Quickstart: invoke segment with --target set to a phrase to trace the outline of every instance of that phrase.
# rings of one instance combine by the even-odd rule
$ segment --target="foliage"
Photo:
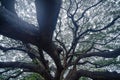
[[[20,80],[43,80],[43,78],[40,78],[42,77],[38,74],[32,73],[34,74],[31,74],[27,76],[23,79]]]
[[[0,9],[0,66],[4,70],[0,72],[3,74],[6,74],[6,79],[21,79],[21,77],[25,77],[21,80],[80,80],[87,80],[91,79],[96,80],[120,80],[120,55],[120,13],[119,15],[120,9],[120,1],[114,0],[56,0],[49,0],[51,1],[45,0],[16,0],[16,3],[14,4],[10,2],[9,4],[7,3],[3,4],[2,1],[4,0],[0,0],[1,4]],[[6,71],[5,67],[10,68]],[[5,6],[7,5],[12,5],[9,7]],[[28,73],[32,72],[32,74]]]

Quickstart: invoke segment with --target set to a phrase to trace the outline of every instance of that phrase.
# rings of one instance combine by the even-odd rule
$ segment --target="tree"
[[[103,68],[107,66],[107,68],[112,64],[116,64],[113,66],[119,65],[120,63],[117,59],[119,57],[120,53],[120,48],[114,48],[115,45],[110,48],[112,44],[120,38],[120,30],[119,25],[120,17],[119,13],[115,13],[120,10],[118,5],[120,2],[99,0],[94,1],[74,0],[39,0],[35,0],[35,3],[37,15],[38,29],[35,28],[35,25],[30,24],[27,22],[23,20],[16,15],[15,8],[14,9],[15,2],[10,1],[8,5],[7,0],[0,0],[1,1],[0,12],[0,34],[7,37],[12,38],[12,39],[22,41],[22,46],[13,47],[8,47],[0,46],[0,49],[4,52],[15,50],[21,51],[28,54],[28,56],[33,60],[30,62],[24,62],[16,61],[12,62],[6,61],[8,62],[1,61],[0,64],[0,68],[6,68],[1,74],[10,70],[18,69],[22,69],[15,76],[11,76],[7,79],[17,77],[23,73],[26,72],[32,72],[37,73],[42,76],[42,79],[49,80],[78,80],[83,77],[87,77],[92,79],[95,80],[119,80],[120,78],[120,74],[115,71],[116,72],[111,72],[108,70],[100,69],[99,71],[99,68]],[[50,65],[50,61],[45,58],[47,53],[52,59],[54,64],[51,68]],[[64,35],[71,38],[67,40]],[[63,21],[64,16],[68,20],[64,21]],[[65,29],[69,32],[65,33],[64,34],[65,31],[62,29]],[[67,15],[62,15],[64,11]],[[37,49],[33,47],[33,45],[37,47]],[[6,5],[10,6],[11,7],[6,7]],[[113,10],[113,9],[119,9],[114,11]],[[117,5],[113,5],[114,2]],[[85,69],[81,67],[85,67],[87,69]],[[53,35],[54,33],[55,31],[55,36]],[[1,2],[4,1],[4,4]],[[53,72],[54,74],[50,73]],[[111,5],[108,4],[111,3]],[[117,44],[119,44],[118,41]],[[108,6],[107,8],[105,7]],[[57,22],[58,19],[58,24]],[[103,58],[98,58],[101,57]]]

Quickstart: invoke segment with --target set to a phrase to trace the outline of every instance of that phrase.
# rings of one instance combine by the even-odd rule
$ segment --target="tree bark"
[[[85,76],[83,77],[88,77],[94,80],[120,80],[120,74],[119,74],[116,72],[111,72],[105,71],[107,72],[102,72],[92,71],[94,72],[90,71],[84,70],[79,70],[78,72],[77,70],[75,74],[74,72],[74,76],[73,74],[69,80],[79,80],[80,77]]]
[[[21,19],[17,17],[18,16],[8,10],[2,7],[0,7],[0,34],[1,34],[8,37],[12,38],[16,40],[20,40],[26,43],[38,44],[36,43],[36,39],[39,33],[38,30],[36,30],[34,25],[30,24],[29,24]]]
[[[52,41],[53,33],[55,29],[57,22],[58,17],[61,5],[61,0],[35,0],[36,9],[37,13],[37,22],[38,20],[40,34],[38,34],[42,37],[42,41],[40,43],[40,48],[41,48],[49,54],[55,62],[55,63],[57,67],[56,76],[55,78],[58,79],[60,78],[61,70],[62,72],[62,67],[61,62],[59,56],[57,52],[57,48],[56,47]]]

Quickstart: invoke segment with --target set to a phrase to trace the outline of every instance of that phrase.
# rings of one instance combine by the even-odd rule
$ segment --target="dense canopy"
[[[0,0],[0,80],[29,80],[120,80],[120,0]]]

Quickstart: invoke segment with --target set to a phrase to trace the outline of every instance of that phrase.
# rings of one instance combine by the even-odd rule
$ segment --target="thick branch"
[[[102,28],[97,30],[91,29],[88,30],[91,32],[96,32],[100,31],[105,30],[113,25],[114,25],[114,24],[116,21],[117,20],[120,18],[120,15],[117,16],[117,17],[112,20],[112,22],[111,22]]]
[[[33,72],[39,73],[40,74],[47,80],[52,80],[52,78],[50,74],[48,73],[47,72],[44,68],[39,65],[39,66],[31,63],[17,62],[0,62],[0,68],[16,68],[27,69]]]
[[[116,64],[115,65],[120,63],[119,61],[113,61],[115,60],[111,61],[110,61],[106,63],[102,64],[94,62],[87,61],[81,62],[80,61],[77,65],[79,66],[80,65],[90,64],[95,66],[95,68],[100,68],[108,66],[112,64]],[[73,64],[75,63],[71,63],[71,66],[75,65]]]
[[[78,71],[74,74],[73,75],[71,78],[71,79],[68,80],[79,80],[79,78],[83,76],[86,77],[92,78],[94,80],[120,80],[120,74],[116,72],[111,72],[105,71],[107,72],[101,72],[95,71],[95,72],[84,70],[80,70]]]
[[[16,40],[20,40],[27,43],[31,43],[36,44],[36,38],[34,37],[36,37],[38,32],[35,28],[35,26],[34,26],[30,24],[29,24],[21,19],[17,17],[18,16],[13,13],[2,7],[0,7],[0,34],[1,34],[8,37],[12,38]]]
[[[57,21],[58,16],[60,9],[61,4],[61,0],[35,0],[37,14],[37,18],[39,25],[39,29],[41,34],[40,35],[44,36],[44,39],[47,40],[52,40],[53,32],[55,29]]]
[[[17,47],[12,47],[8,48],[6,47],[0,46],[0,49],[4,52],[11,50],[17,50],[25,52],[27,52],[27,51],[21,48]]]
[[[88,57],[95,56],[108,58],[115,58],[119,56],[120,54],[120,48],[117,49],[113,51],[109,51],[101,52],[96,52],[85,54],[84,58],[85,57]]]
[[[29,69],[35,71],[36,71],[36,70],[38,66],[34,64],[21,62],[0,62],[0,68],[16,68]]]
[[[95,56],[109,58],[115,58],[119,56],[120,54],[120,48],[117,49],[113,51],[109,51],[101,52],[93,52],[85,54],[77,55],[79,56],[74,63],[76,65],[79,61],[79,60],[83,58]]]
[[[4,52],[6,52],[12,50],[16,50],[21,51],[27,53],[30,58],[33,59],[38,58],[39,60],[40,57],[38,53],[37,52],[33,52],[33,49],[23,49],[19,47],[12,47],[8,48],[6,47],[0,46],[0,49]],[[31,52],[31,50],[32,50],[32,51]]]

